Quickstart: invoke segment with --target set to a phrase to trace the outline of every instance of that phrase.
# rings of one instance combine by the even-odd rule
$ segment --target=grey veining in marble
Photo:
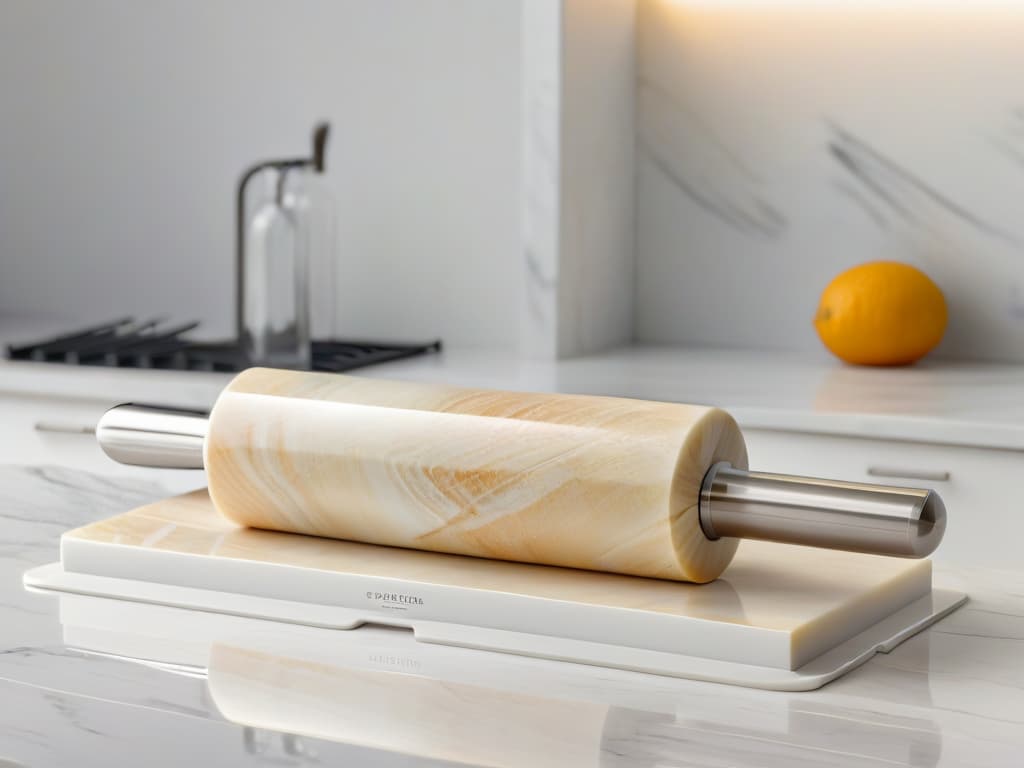
[[[459,733],[494,728],[494,747],[470,765],[544,765],[542,753],[526,761],[532,744],[575,757],[564,765],[646,768],[650,766],[1007,766],[1017,764],[1024,742],[1024,573],[938,568],[940,582],[972,593],[972,602],[936,626],[817,692],[788,694],[745,689],[421,644],[403,631],[367,628],[347,636],[228,617],[212,636],[266,660],[271,672],[312,664],[314,669],[365,685],[375,696],[358,700],[360,722],[376,723],[373,734],[359,733],[358,744],[300,731],[314,729],[311,721],[287,732],[230,722],[218,707],[227,703],[223,690],[210,690],[203,674],[179,674],[153,660],[144,664],[65,645],[66,623],[94,623],[90,643],[115,643],[91,597],[63,608],[57,596],[25,593],[19,583],[23,567],[54,559],[60,530],[159,496],[159,487],[60,470],[2,466],[0,554],[0,758],[24,765],[294,765],[426,766],[447,764],[442,749],[472,741]],[[409,744],[407,727],[390,716],[412,696],[434,716],[448,706],[464,715],[457,728]],[[164,608],[175,634],[191,640],[204,615]],[[127,628],[158,648],[164,632],[156,622],[140,621]],[[163,653],[184,663],[205,650],[166,640]],[[530,720],[536,710],[561,713],[549,733]],[[286,722],[296,709],[289,702],[275,716],[272,692],[263,715]],[[296,691],[286,676],[277,678],[283,700]],[[324,727],[343,734],[347,724],[340,715]]]
[[[954,200],[841,125],[829,122],[827,148],[834,160],[895,216],[919,226],[937,226],[935,211],[952,217],[982,233],[1011,245],[1021,245],[1021,240],[1017,235],[990,222],[958,201]]]
[[[0,466],[0,597],[0,609],[13,618],[11,622],[0,622],[0,642],[9,647],[26,627],[53,624],[45,601],[27,594],[20,586],[20,573],[32,564],[57,558],[57,542],[63,530],[122,511],[126,504],[134,505],[157,499],[164,495],[160,488],[149,483],[96,476],[58,467],[16,466]]]
[[[637,337],[640,341],[810,351],[822,349],[810,322],[823,287],[843,269],[872,260],[897,260],[921,267],[944,290],[951,320],[939,354],[947,357],[1024,361],[1024,231],[1019,202],[1024,192],[1024,120],[1018,85],[1009,73],[1024,64],[1018,42],[1024,30],[1024,9],[1013,3],[878,4],[690,3],[673,0],[640,0],[638,47]]]
[[[641,78],[638,87],[639,136],[638,147],[641,155],[663,174],[680,194],[710,216],[743,235],[758,239],[776,240],[783,235],[788,222],[778,207],[764,197],[760,189],[762,183],[739,152],[722,139],[697,111],[650,78]]]
[[[519,350],[530,358],[553,359],[588,353],[630,340],[633,303],[634,86],[633,82],[635,0],[594,3],[587,0],[523,0],[521,5],[522,84],[521,135],[522,139],[521,222],[521,286],[505,285],[510,294],[519,295]]]

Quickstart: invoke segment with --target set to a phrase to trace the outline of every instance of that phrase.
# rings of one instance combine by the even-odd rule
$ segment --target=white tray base
[[[27,571],[23,581],[30,588],[104,597],[341,630],[353,630],[365,624],[380,624],[410,628],[419,642],[455,646],[685,678],[774,690],[797,691],[816,689],[869,660],[876,653],[884,653],[954,610],[968,599],[963,593],[939,588],[900,609],[851,638],[794,670],[582,640],[436,621],[414,616],[395,616],[371,610],[297,602],[238,593],[71,572],[66,572],[59,562]],[[468,590],[469,599],[479,599],[479,608],[485,611],[490,595],[486,590]],[[422,590],[423,584],[409,584],[409,591]]]

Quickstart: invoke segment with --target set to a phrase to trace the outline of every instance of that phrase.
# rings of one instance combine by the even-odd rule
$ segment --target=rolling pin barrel
[[[940,544],[945,528],[945,508],[939,496],[932,490],[826,480],[744,470],[719,461],[706,470],[698,501],[700,529],[708,540],[750,538],[778,542],[919,559],[931,553]],[[172,468],[202,468],[209,421],[204,413],[130,404],[113,407],[101,418],[96,431],[99,443],[108,456],[121,463]]]

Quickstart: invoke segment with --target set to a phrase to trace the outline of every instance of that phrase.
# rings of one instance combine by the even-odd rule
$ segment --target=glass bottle
[[[328,126],[324,123],[315,129],[312,157],[262,162],[249,169],[239,183],[237,203],[238,209],[238,298],[237,321],[239,345],[246,364],[305,369],[312,368],[311,315],[311,264],[316,266],[315,282],[321,304],[326,301],[331,310],[328,333],[333,332],[334,274],[334,250],[333,201],[326,184],[320,176],[323,172]]]
[[[336,202],[332,190],[324,175],[307,169],[287,172],[283,202],[284,208],[290,215],[294,225],[300,251],[305,254],[308,295],[309,328],[314,338],[327,340],[334,337],[336,325],[336,236],[335,220]]]

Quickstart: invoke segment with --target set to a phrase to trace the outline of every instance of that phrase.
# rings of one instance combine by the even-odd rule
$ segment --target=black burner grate
[[[198,322],[170,325],[159,319],[140,321],[128,317],[33,343],[7,346],[8,359],[96,366],[232,372],[248,367],[236,342],[206,343],[189,340],[184,335],[198,326]],[[401,344],[343,340],[314,340],[312,346],[313,370],[342,372],[369,365],[438,351],[442,348],[440,340],[417,344]]]

